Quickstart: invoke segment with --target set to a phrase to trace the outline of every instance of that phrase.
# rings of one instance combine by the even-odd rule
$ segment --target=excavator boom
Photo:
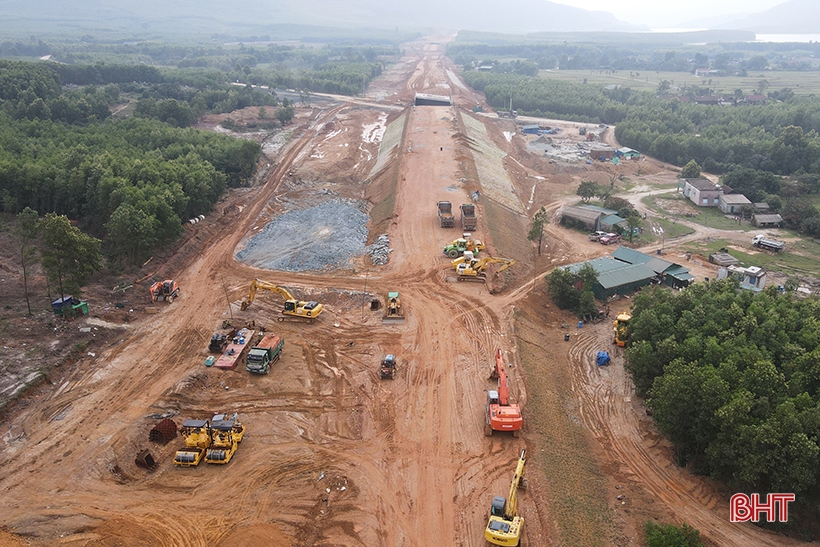
[[[491,264],[503,264],[495,273],[499,273],[515,264],[516,260],[496,257],[486,257],[479,259],[466,259],[460,262],[453,261],[453,266],[458,274],[458,281],[473,281],[486,282],[486,277],[485,269]]]
[[[519,487],[524,488],[523,476],[526,460],[526,449],[522,449],[507,499],[497,496],[493,498],[488,522],[485,531],[485,539],[494,545],[519,546],[524,523],[523,517],[517,515],[517,492]]]
[[[248,299],[242,302],[241,309],[245,310],[252,304],[259,289],[263,289],[280,294],[286,300],[280,321],[286,320],[287,318],[307,320],[311,322],[323,312],[323,304],[313,301],[298,301],[287,289],[266,281],[255,279],[251,284]]]

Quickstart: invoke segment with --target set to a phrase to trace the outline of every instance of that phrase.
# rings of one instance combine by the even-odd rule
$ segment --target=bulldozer
[[[495,257],[487,257],[479,259],[475,258],[472,253],[465,252],[464,256],[452,261],[452,265],[458,276],[458,281],[463,281],[486,282],[486,268],[491,264],[503,264],[496,272],[497,274],[515,264],[515,260]]]
[[[479,240],[474,240],[470,233],[463,233],[461,238],[456,239],[450,243],[444,248],[443,253],[452,259],[457,258],[465,253],[465,251],[470,251],[475,255],[485,249],[485,245]]]
[[[526,449],[522,449],[510,487],[509,495],[506,499],[502,496],[494,496],[491,505],[489,518],[484,535],[486,540],[492,544],[506,546],[519,546],[525,518],[517,515],[517,492],[520,486],[522,490],[526,488],[526,482],[523,477],[526,460]]]
[[[173,462],[177,465],[185,467],[190,467],[197,466],[201,461],[205,455],[206,451],[212,444],[211,428],[208,420],[197,420],[192,419],[183,421],[182,434],[185,440],[185,447],[177,451]]]
[[[396,371],[396,359],[393,354],[389,354],[384,357],[381,363],[380,368],[380,379],[394,379]]]
[[[221,464],[225,464],[229,463],[244,435],[245,427],[237,421],[237,414],[235,413],[231,416],[220,414],[214,415],[211,422],[212,438],[212,445],[206,450],[205,457],[206,463]]]
[[[174,280],[167,280],[155,282],[149,289],[152,302],[162,301],[166,301],[170,304],[176,298],[180,295],[180,289],[178,283]]]
[[[382,321],[386,323],[402,323],[405,321],[403,308],[398,291],[388,292],[385,310],[385,314]]]
[[[626,312],[623,312],[618,315],[613,323],[614,333],[614,338],[613,343],[619,347],[623,347],[626,345],[628,334],[628,326],[629,322],[632,318],[632,315]]]
[[[323,312],[323,304],[313,301],[300,301],[294,298],[292,294],[286,289],[275,284],[261,280],[255,279],[251,284],[248,299],[242,302],[241,309],[246,310],[253,302],[258,289],[262,289],[278,293],[284,297],[285,301],[281,316],[277,318],[280,321],[302,321],[311,322]]]

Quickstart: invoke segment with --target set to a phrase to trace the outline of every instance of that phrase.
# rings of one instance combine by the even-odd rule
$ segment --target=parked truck
[[[261,374],[265,374],[269,373],[271,365],[277,361],[281,356],[284,345],[284,339],[278,335],[270,334],[266,334],[256,346],[252,347],[248,354],[246,362],[246,370],[253,373]]]
[[[461,225],[463,230],[471,231],[476,229],[477,225],[477,219],[475,205],[470,203],[466,203],[461,205],[460,204],[461,218]]]
[[[774,252],[778,252],[782,251],[785,247],[785,243],[777,240],[766,238],[764,234],[759,234],[754,237],[752,242],[753,246],[766,250],[769,250]]]
[[[454,216],[452,210],[452,206],[451,202],[447,201],[439,201],[438,204],[438,215],[441,227],[454,227]]]

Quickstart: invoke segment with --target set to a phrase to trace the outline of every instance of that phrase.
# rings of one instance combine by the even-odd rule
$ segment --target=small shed
[[[626,220],[621,217],[617,215],[609,215],[599,219],[599,229],[602,231],[613,232],[616,226],[618,226],[625,230],[626,230]]]
[[[540,128],[538,124],[531,124],[527,125],[522,126],[522,132],[525,134],[538,134]]]
[[[762,214],[768,214],[770,211],[770,206],[768,203],[764,202],[759,202],[761,203],[754,203],[753,206],[755,213]]]
[[[639,152],[633,149],[626,147],[624,147],[617,150],[616,154],[621,157],[625,159],[637,159],[641,156]]]
[[[605,214],[600,211],[585,207],[577,207],[571,206],[563,209],[561,213],[562,221],[568,220],[573,223],[578,224],[592,231],[596,230],[598,227],[598,221]]]
[[[730,273],[739,277],[741,282],[741,287],[748,290],[759,291],[765,288],[767,272],[761,268],[756,266],[744,267],[737,265],[730,265],[727,269]]]
[[[612,148],[606,148],[598,147],[590,150],[589,155],[591,159],[604,161],[611,160],[615,157],[616,151]]]
[[[727,252],[715,252],[708,257],[710,262],[719,266],[726,266],[739,264],[739,260]]]
[[[735,215],[742,213],[742,211],[744,206],[750,206],[752,202],[742,194],[721,194],[718,198],[718,207],[723,213]]]
[[[752,220],[753,225],[757,227],[766,228],[781,227],[783,220],[780,214],[754,214]]]

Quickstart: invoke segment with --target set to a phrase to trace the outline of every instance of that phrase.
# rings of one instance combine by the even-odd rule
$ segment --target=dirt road
[[[520,449],[530,444],[526,427],[523,438],[483,435],[483,407],[495,348],[514,366],[518,361],[513,310],[530,296],[538,278],[514,274],[503,292],[492,296],[482,284],[452,283],[441,247],[460,232],[437,227],[435,203],[440,199],[460,203],[469,199],[462,182],[466,157],[457,142],[464,129],[453,107],[409,107],[399,155],[394,213],[388,229],[393,250],[389,264],[380,268],[358,264],[345,271],[303,274],[261,271],[239,264],[233,256],[240,242],[276,213],[277,200],[314,190],[319,181],[350,179],[331,191],[360,197],[366,170],[353,157],[333,158],[315,152],[318,145],[341,154],[359,154],[362,119],[373,120],[381,114],[377,103],[366,108],[342,105],[309,113],[266,184],[255,194],[247,194],[242,211],[216,218],[212,230],[191,238],[199,254],[179,253],[163,267],[178,279],[183,297],[130,325],[112,348],[82,361],[29,400],[4,426],[22,432],[0,450],[1,524],[38,545],[253,546],[396,546],[435,545],[482,546],[487,511],[493,495],[506,495]],[[605,324],[567,345],[542,350],[552,363],[570,370],[578,417],[606,451],[604,464],[662,506],[662,513],[695,526],[716,545],[797,545],[727,520],[727,505],[702,481],[675,467],[637,407],[620,363],[604,371],[590,367],[590,353],[610,335]],[[146,440],[159,415],[172,415],[178,424],[185,418],[206,418],[218,411],[237,412],[248,430],[234,459],[227,466],[205,465],[184,470],[171,463],[180,438],[163,446]],[[283,358],[266,377],[204,367],[209,335],[224,318],[238,324],[252,321],[286,338]],[[453,82],[454,70],[437,39],[408,47],[408,58],[378,84],[403,102],[417,92],[454,95],[455,101],[476,102],[474,93]],[[539,462],[546,454],[532,456],[527,471],[534,488],[521,495],[519,510],[527,519],[523,540],[529,545],[565,545]],[[276,295],[260,294],[246,312],[239,309],[251,278],[269,279],[325,304],[327,310],[313,325],[275,322],[283,303]],[[551,226],[549,248],[560,263],[604,252],[579,236]],[[393,290],[400,291],[408,318],[405,324],[387,325],[367,304]],[[512,397],[526,409],[528,395],[521,367],[510,366]],[[377,363],[386,352],[398,356],[396,379],[379,380]],[[149,448],[160,466],[152,473],[136,467],[134,457],[139,448]],[[523,242],[527,219],[507,229]],[[560,197],[544,193],[532,211]],[[546,324],[563,316],[548,309]]]

